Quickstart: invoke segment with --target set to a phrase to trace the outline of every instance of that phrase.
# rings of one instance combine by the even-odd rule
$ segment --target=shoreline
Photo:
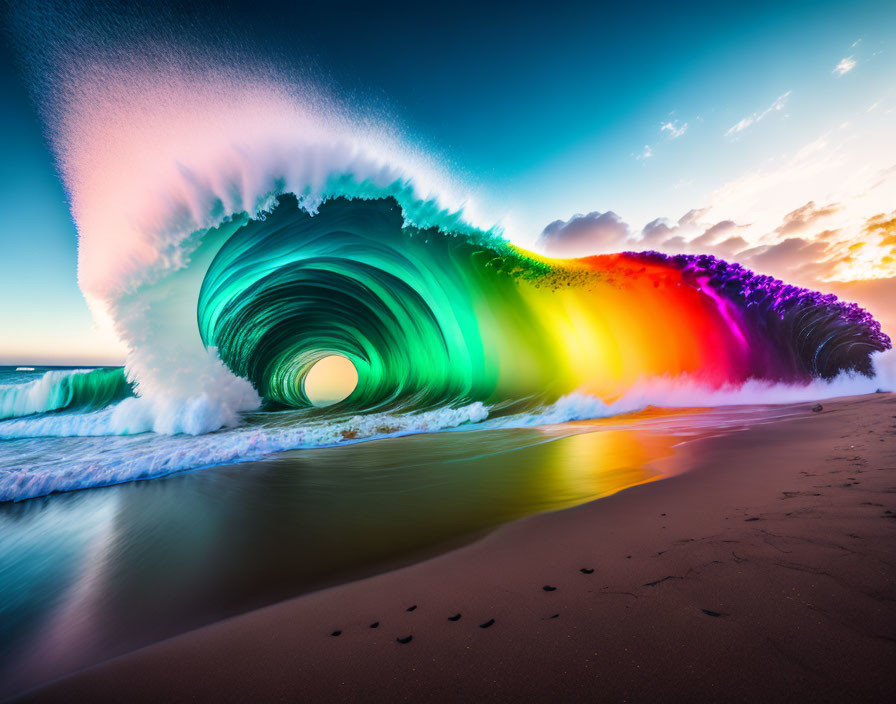
[[[892,393],[826,401],[823,412],[686,443],[669,463],[694,469],[562,511],[533,515],[499,527],[475,543],[411,566],[292,599],[178,636],[31,691],[23,701],[60,701],[77,696],[109,701],[124,694],[138,701],[191,698],[227,701],[305,697],[319,701],[362,701],[385,698],[417,701],[531,699],[644,701],[648,699],[883,701],[896,684],[896,567],[894,563],[896,495],[896,397]]]
[[[460,444],[456,433],[440,432],[280,453],[262,462],[231,465],[144,482],[134,482],[0,506],[5,531],[0,541],[0,560],[20,566],[15,571],[38,565],[32,598],[23,598],[4,617],[6,637],[0,641],[0,700],[173,637],[289,599],[419,563],[481,539],[498,526],[531,514],[554,511],[601,497],[659,476],[654,463],[674,452],[672,445],[704,434],[706,424],[716,431],[754,422],[770,411],[752,406],[748,411],[653,409],[624,416],[533,428],[468,430]],[[62,566],[57,578],[42,581],[40,567],[49,561]]]

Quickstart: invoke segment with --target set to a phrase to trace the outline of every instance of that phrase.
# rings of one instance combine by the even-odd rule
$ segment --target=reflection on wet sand
[[[490,528],[523,516],[573,506],[661,476],[654,465],[686,437],[708,432],[718,421],[693,414],[649,412],[626,418],[532,429],[464,431],[402,437],[340,447],[291,451],[261,462],[219,467],[160,479],[60,495],[0,507],[0,591],[18,598],[1,612],[0,661],[8,665],[0,676],[0,695],[8,694],[175,634],[288,597],[409,564],[471,540]]]

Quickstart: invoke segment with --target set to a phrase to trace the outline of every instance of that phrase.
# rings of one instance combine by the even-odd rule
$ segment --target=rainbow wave
[[[575,390],[605,399],[619,397],[640,378],[684,375],[709,388],[755,379],[798,383],[851,371],[871,375],[871,354],[891,346],[877,323],[862,309],[707,256],[667,257],[656,252],[615,254],[572,260],[552,260],[529,253],[487,233],[468,235],[409,226],[394,199],[327,201],[313,217],[301,209],[294,197],[285,196],[266,218],[229,224],[218,236],[226,239],[203,277],[197,313],[201,338],[237,376],[248,378],[266,401],[284,407],[309,407],[303,380],[317,361],[334,353],[347,357],[358,370],[358,386],[342,403],[351,410],[417,409],[479,401],[495,403],[531,397],[552,401]]]
[[[128,352],[125,369],[53,375],[0,387],[0,500],[155,476],[197,467],[253,459],[281,450],[492,422],[507,427],[598,417],[655,405],[693,405],[820,398],[893,387],[879,363],[891,342],[867,312],[832,297],[793,287],[710,257],[669,257],[648,251],[554,261],[515,247],[487,227],[507,213],[485,210],[426,145],[410,141],[401,128],[358,105],[352,109],[276,66],[206,46],[207,32],[188,43],[130,32],[113,42],[84,41],[83,14],[73,10],[48,25],[34,7],[13,17],[29,40],[33,87],[78,228],[78,282],[100,328],[112,332]],[[359,381],[347,398],[325,409],[313,407],[304,382],[317,361],[334,354],[348,358]]]
[[[240,402],[222,412],[218,399],[202,395],[142,400],[140,374],[117,369],[47,373],[34,381],[0,388],[0,420],[54,411],[93,411],[127,400],[112,426],[89,424],[86,434],[157,432],[197,434],[241,422],[241,414],[259,407],[311,409],[305,390],[305,378],[318,361],[333,354],[349,359],[359,374],[355,390],[328,413],[411,412],[476,403],[535,408],[574,392],[612,402],[639,384],[660,378],[678,378],[682,386],[705,390],[738,388],[750,380],[799,385],[848,373],[873,376],[873,354],[891,348],[890,339],[865,310],[836,298],[783,283],[712,257],[630,252],[566,260],[549,259],[518,248],[493,233],[466,228],[462,232],[411,225],[394,197],[327,200],[313,216],[288,193],[265,215],[255,218],[241,213],[205,233],[190,266],[133,295],[132,302],[149,311],[146,337],[136,349],[154,349],[169,328],[174,331],[172,346],[191,347],[182,322],[210,353],[221,386],[237,381]],[[175,357],[162,372],[176,381],[178,361]]]
[[[0,501],[160,476],[206,466],[260,459],[279,451],[466,427],[525,427],[628,413],[651,405],[682,406],[791,402],[869,392],[891,383],[879,361],[891,342],[872,318],[857,306],[755,274],[712,257],[669,257],[652,251],[554,261],[522,250],[490,232],[414,226],[395,198],[330,198],[312,215],[287,193],[264,215],[237,214],[194,236],[188,264],[115,299],[113,310],[128,330],[131,355],[127,369],[49,372],[37,379],[0,387],[0,442]],[[305,378],[318,360],[335,353],[349,359],[359,374],[356,388],[344,400],[326,408],[315,408],[305,391]]]

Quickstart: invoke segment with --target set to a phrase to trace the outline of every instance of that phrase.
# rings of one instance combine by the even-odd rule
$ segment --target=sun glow
[[[303,384],[305,394],[310,402],[317,407],[323,407],[335,404],[348,398],[355,389],[358,381],[358,372],[352,362],[347,358],[341,355],[331,355],[323,358],[314,364],[305,377]]]

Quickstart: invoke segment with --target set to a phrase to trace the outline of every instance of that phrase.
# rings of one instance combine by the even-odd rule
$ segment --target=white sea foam
[[[144,42],[138,30],[124,42],[72,41],[105,20],[86,20],[78,11],[56,13],[51,27],[40,11],[13,13],[29,43],[45,121],[68,193],[79,236],[79,283],[99,324],[111,326],[127,350],[127,372],[139,395],[100,419],[28,421],[26,425],[68,423],[69,432],[136,433],[142,431],[197,434],[237,424],[242,413],[258,408],[259,398],[247,380],[236,378],[201,341],[196,328],[196,304],[205,264],[215,252],[204,251],[211,229],[242,213],[260,217],[274,206],[278,194],[293,193],[310,213],[327,197],[396,197],[410,222],[423,226],[448,226],[459,231],[494,219],[479,217],[470,194],[418,147],[379,117],[339,106],[316,87],[255,58],[227,53],[238,49],[209,49],[203,37],[196,36],[186,61],[182,43],[159,36]],[[614,405],[573,394],[543,412],[543,423],[578,417],[595,417],[644,404],[684,405],[728,403],[851,393],[852,385],[783,389],[753,381],[740,389],[707,390],[678,385],[678,380],[651,380],[635,387]]]
[[[890,351],[874,355],[875,378],[845,373],[832,380],[793,385],[751,381],[738,388],[709,389],[682,379],[655,379],[638,384],[622,397],[609,403],[582,393],[572,393],[536,411],[489,418],[491,409],[481,403],[409,414],[370,414],[319,422],[299,413],[255,414],[248,423],[217,432],[193,435],[218,422],[226,424],[237,419],[215,417],[220,406],[201,399],[189,400],[179,409],[147,409],[141,399],[130,399],[100,411],[85,413],[62,413],[0,422],[0,440],[11,441],[0,445],[0,500],[20,500],[48,493],[155,477],[208,466],[258,460],[284,450],[329,446],[401,435],[458,429],[523,428],[602,418],[635,412],[648,407],[707,407],[712,406],[792,404],[881,391],[896,391],[896,353]],[[127,434],[152,429],[161,417],[166,425],[161,429],[169,435],[147,432]]]
[[[620,398],[608,402],[579,392],[566,395],[536,412],[497,419],[488,423],[492,426],[509,427],[527,427],[603,418],[639,411],[648,407],[669,408],[686,408],[755,405],[775,405],[808,402],[840,397],[867,394],[881,391],[896,392],[896,349],[872,354],[874,376],[870,377],[856,373],[845,372],[830,380],[817,379],[803,384],[773,382],[765,380],[751,379],[740,385],[732,384],[714,388],[695,382],[686,376],[646,378],[633,384]]]
[[[686,377],[668,377],[645,379],[633,385],[618,402],[627,405],[650,405],[660,407],[705,407],[765,404],[781,404],[813,401],[831,398],[874,393],[878,391],[896,391],[896,350],[890,350],[872,354],[874,376],[870,377],[858,373],[844,372],[831,380],[816,379],[804,384],[778,383],[765,380],[752,379],[741,385],[730,384],[717,388],[712,388],[690,382]]]
[[[268,418],[232,429],[195,436],[144,434],[112,437],[121,427],[115,415],[120,412],[124,403],[93,413],[53,415],[0,423],[0,438],[13,441],[0,448],[0,500],[20,500],[53,492],[105,485],[160,476],[195,468],[260,459],[283,450],[327,446],[414,433],[433,432],[483,420],[489,412],[482,403],[411,414],[370,414],[329,422],[286,422],[282,414],[269,414]]]
[[[239,414],[259,406],[254,392],[206,352],[196,330],[196,303],[206,260],[198,251],[208,230],[243,214],[257,218],[274,207],[278,194],[293,193],[310,213],[327,197],[396,197],[410,222],[423,226],[447,226],[460,231],[471,227],[473,200],[427,155],[377,116],[339,107],[315,87],[244,56],[238,59],[205,49],[199,36],[185,62],[182,46],[130,41],[127,45],[72,43],[64,23],[80,28],[85,18],[60,12],[51,29],[33,34],[32,60],[49,62],[35,78],[41,85],[44,117],[70,200],[79,236],[78,281],[99,326],[111,328],[127,350],[127,372],[142,400],[126,404],[127,428],[149,427],[159,432],[202,432],[233,424]],[[192,276],[174,274],[195,268]]]
[[[350,114],[329,104],[320,93],[293,80],[284,81],[267,68],[208,60],[198,48],[185,63],[181,47],[128,46],[126,55],[109,58],[110,47],[69,46],[73,32],[57,27],[36,33],[35,40],[52,31],[59,44],[45,49],[53,64],[40,74],[49,82],[45,117],[79,232],[79,282],[99,324],[109,324],[128,349],[127,373],[139,396],[100,411],[76,414],[64,413],[0,421],[0,439],[10,440],[0,450],[0,499],[20,499],[54,491],[113,483],[211,465],[256,459],[284,449],[319,446],[405,433],[432,431],[485,421],[490,410],[481,404],[405,415],[369,415],[328,423],[243,423],[244,414],[257,408],[261,399],[248,381],[234,376],[200,340],[196,324],[196,304],[205,264],[214,253],[201,250],[204,235],[236,214],[263,215],[282,193],[294,193],[312,213],[324,198],[396,196],[410,221],[422,226],[450,225],[459,231],[480,221],[469,196],[400,135],[366,115]],[[573,393],[536,412],[493,420],[511,428],[610,416],[653,405],[684,406],[795,402],[893,388],[892,364],[871,379],[851,375],[798,387],[752,382],[737,388],[708,389],[673,379],[646,379],[612,402]],[[49,375],[9,400],[17,414],[50,410]],[[65,447],[33,441],[62,438],[69,438]]]

